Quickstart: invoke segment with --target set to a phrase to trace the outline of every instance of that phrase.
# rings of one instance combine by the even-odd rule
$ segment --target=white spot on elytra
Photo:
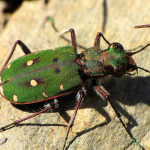
[[[3,89],[4,88],[0,85],[0,92],[3,96],[4,94]],[[2,81],[0,77],[0,83],[1,85]]]
[[[37,84],[36,79],[35,81],[34,79],[30,81],[30,84],[33,86],[37,86]]]
[[[0,89],[0,93],[4,96],[3,88],[1,86]]]
[[[62,90],[64,90],[64,87],[61,83],[60,88]]]
[[[38,54],[39,52],[38,51],[33,54]]]
[[[46,95],[45,92],[42,93],[44,97],[48,97],[47,93]]]
[[[27,63],[27,66],[31,66],[33,64],[33,60],[29,60]]]
[[[11,64],[9,64],[5,67],[9,69],[11,66]]]
[[[18,98],[17,95],[13,95],[13,98],[14,102],[18,102]]]

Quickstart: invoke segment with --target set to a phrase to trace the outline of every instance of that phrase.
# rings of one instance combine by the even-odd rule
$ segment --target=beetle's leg
[[[77,48],[76,38],[75,34],[74,29],[68,29],[70,30],[66,30],[62,31],[60,36],[62,37],[64,34],[70,32],[71,34],[71,41],[72,45],[76,50]]]
[[[49,0],[43,0],[43,2],[46,6],[48,4]]]
[[[53,17],[49,16],[47,16],[42,23],[42,27],[44,27],[45,23],[48,21],[50,21],[52,25],[52,26],[56,32],[60,32],[59,31],[56,27],[54,23],[54,21]],[[61,38],[62,38],[68,42],[70,42],[70,40],[65,37],[62,35],[61,34]],[[87,49],[87,48],[79,44],[75,44],[79,46],[77,47],[79,47],[83,49]],[[68,29],[68,31],[69,31],[69,30]],[[65,33],[66,33],[66,32],[65,31]]]
[[[94,43],[94,47],[96,47],[100,48],[100,38],[102,37],[107,44],[110,45],[110,44],[106,39],[101,32],[98,32],[95,39]]]
[[[119,112],[112,103],[110,99],[109,100],[109,96],[104,89],[103,89],[99,86],[98,85],[95,81],[94,79],[94,83],[93,81],[94,85],[94,87],[93,87],[96,92],[98,95],[103,97],[107,100],[108,100],[114,111],[115,111],[116,115],[119,119],[121,123],[127,132],[130,137],[131,137],[132,141],[136,143],[140,148],[143,148],[136,140],[131,134],[126,127],[121,118],[121,114]]]
[[[84,92],[82,89],[78,92],[77,97],[78,103],[77,103],[74,113],[69,122],[68,127],[67,133],[63,147],[63,150],[65,149],[66,142],[69,134],[70,129],[72,126],[76,116],[78,109],[80,105],[83,100],[83,96]]]
[[[11,128],[18,125],[19,123],[24,121],[28,119],[36,116],[48,110],[53,108],[55,105],[55,101],[53,104],[48,106],[47,104],[46,108],[42,109],[42,110],[31,115],[21,119],[17,120],[12,123],[0,128],[0,132]]]
[[[27,54],[31,53],[31,52],[28,48],[22,41],[18,40],[17,40],[14,45],[7,59],[0,72],[0,76],[1,75],[3,71],[10,59],[13,54],[14,51],[17,44],[19,44],[24,53]]]
[[[134,26],[135,29],[144,28],[149,28],[150,26],[150,24],[146,24],[144,25],[140,25]]]

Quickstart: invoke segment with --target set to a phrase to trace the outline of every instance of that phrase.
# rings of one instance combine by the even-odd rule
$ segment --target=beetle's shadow
[[[109,91],[111,95],[111,99],[116,108],[118,109],[122,116],[125,116],[128,120],[127,127],[130,131],[134,126],[137,126],[138,125],[135,119],[120,105],[120,103],[124,105],[131,106],[135,106],[140,103],[147,104],[145,105],[150,106],[150,101],[149,99],[150,95],[149,90],[150,92],[150,76],[146,77],[138,77],[140,76],[134,77],[128,76],[124,76],[124,77],[116,79],[117,78],[113,78],[110,83],[109,81],[106,86],[106,89],[109,89]]]
[[[70,122],[71,116],[68,115],[67,111],[70,110],[75,110],[75,109],[77,102],[76,98],[77,92],[78,91],[75,91],[68,95],[58,98],[58,103],[59,107],[57,108],[50,109],[50,110],[43,113],[51,113],[58,112],[63,119],[68,123]],[[105,117],[108,122],[111,120],[108,113],[104,111],[103,107],[107,106],[107,102],[99,98],[93,90],[92,88],[88,88],[86,84],[87,94],[84,98],[84,100],[79,108],[79,109],[94,108],[101,114]],[[40,102],[32,104],[27,104],[23,105],[13,104],[12,102],[12,106],[18,109],[26,112],[35,113],[45,108],[44,107],[44,106],[47,101],[43,102]],[[89,87],[91,87],[91,84],[88,84]],[[94,99],[94,105],[92,105],[93,101]],[[49,100],[50,103],[53,100]],[[99,105],[99,109],[98,107]]]
[[[134,106],[138,104],[138,103],[142,103],[147,105],[150,106],[150,101],[149,99],[150,95],[149,90],[150,92],[150,76],[146,77],[138,77],[124,76],[126,77],[118,78],[114,78],[110,77],[109,80],[106,80],[103,85],[110,93],[112,102],[119,111],[121,115],[126,117],[128,120],[127,127],[129,131],[134,127],[138,125],[135,119],[124,109],[122,107],[120,104],[121,103],[128,106]],[[79,136],[80,136],[85,133],[90,131],[107,124],[111,121],[111,119],[108,112],[105,111],[104,107],[107,106],[107,102],[98,97],[91,87],[91,84],[86,84],[87,94],[87,96],[83,102],[80,108],[80,109],[93,108],[97,110],[102,116],[106,118],[106,122],[104,123],[99,124],[87,130],[82,131],[79,133],[77,135],[70,143],[69,145]],[[69,122],[70,118],[70,116],[65,112],[68,110],[74,110],[77,103],[75,99],[76,93],[73,93],[68,96],[59,98],[59,107],[58,109],[54,109],[53,112],[57,112],[63,117],[66,122]],[[22,105],[15,105],[13,104],[15,107],[24,111],[32,112],[35,111],[39,111],[41,108],[41,104],[43,103],[36,103],[38,104]],[[41,126],[49,126],[47,125],[41,124]],[[49,124],[52,125],[56,126],[58,125],[56,124]],[[59,124],[58,124],[59,127],[61,125]]]
[[[107,81],[107,78],[104,83],[101,84],[104,85],[104,86],[109,92],[111,96],[111,100],[115,106],[119,111],[124,116],[131,121],[133,126],[137,125],[137,124],[133,117],[129,115],[129,113],[124,110],[118,102],[119,102],[126,105],[131,106],[137,105],[139,103],[143,103],[149,106],[150,106],[150,100],[149,102],[150,92],[149,94],[150,88],[150,77],[138,77],[124,76],[126,77],[118,78],[114,78],[110,77]],[[108,122],[111,120],[108,113],[103,109],[106,105],[107,107],[107,102],[98,97],[94,91],[93,91],[91,83],[89,83],[85,85],[85,86],[87,90],[87,96],[83,99],[85,99],[82,104],[80,108],[81,109],[89,108],[93,108],[97,110],[104,117],[105,117]],[[76,92],[75,92],[71,94],[70,95],[59,98],[59,108],[57,109],[53,109],[52,113],[53,112],[57,112],[63,117],[65,121],[69,123],[70,117],[66,112],[68,110],[74,110],[77,102],[75,96],[76,98]],[[15,107],[23,111],[32,112],[36,112],[41,110],[42,109],[45,102],[42,102],[38,103],[25,105],[21,105],[11,104]],[[102,81],[103,82],[103,78]]]

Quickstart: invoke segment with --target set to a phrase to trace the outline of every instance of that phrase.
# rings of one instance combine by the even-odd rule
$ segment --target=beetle
[[[0,72],[1,78],[1,82],[0,84],[2,97],[14,104],[22,105],[42,102],[47,101],[50,103],[44,109],[31,115],[21,119],[17,120],[12,123],[0,128],[0,131],[3,131],[12,127],[18,124],[23,121],[36,116],[43,112],[53,108],[53,107],[57,106],[56,98],[66,95],[66,93],[76,90],[78,90],[77,99],[78,101],[73,115],[69,122],[68,127],[67,133],[63,147],[64,150],[71,126],[72,127],[76,114],[86,92],[83,87],[83,83],[90,79],[92,80],[93,88],[98,95],[103,98],[107,100],[111,105],[121,123],[131,138],[138,146],[142,147],[130,133],[123,122],[120,114],[111,101],[110,96],[103,87],[98,84],[98,79],[106,76],[111,75],[115,77],[121,77],[125,74],[132,74],[130,73],[139,69],[150,73],[149,71],[136,65],[136,64],[132,56],[142,51],[150,45],[149,43],[146,46],[135,52],[126,52],[121,44],[116,42],[111,43],[104,37],[102,33],[98,32],[94,42],[94,46],[83,51],[79,55],[77,52],[77,46],[75,34],[74,29],[70,29],[63,32],[63,34],[70,32],[71,36],[71,46],[67,46],[55,48],[51,49],[32,53],[26,45],[22,41],[18,40],[15,43],[7,59]],[[13,61],[9,65],[8,63],[15,50],[17,44],[21,47],[25,55]],[[105,50],[100,50],[100,40],[101,38],[108,44],[108,48]]]

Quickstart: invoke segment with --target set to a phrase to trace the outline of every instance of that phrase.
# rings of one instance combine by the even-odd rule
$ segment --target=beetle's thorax
[[[82,68],[81,66],[81,71],[87,76],[94,77],[98,77],[100,78],[108,74],[106,72],[107,69],[105,68],[104,70],[105,63],[104,65],[104,60],[103,51],[100,51],[97,47],[93,47],[88,49],[87,50],[82,52],[80,55],[80,61]]]
[[[123,47],[121,44],[117,43],[112,43],[107,50],[103,50],[103,51],[96,47],[93,47],[88,49],[80,54],[80,58],[78,58],[78,62],[76,63],[81,66],[81,70],[84,75],[91,77],[97,77],[101,78],[107,75],[112,75],[117,77],[121,77],[122,75],[132,71],[135,70],[136,66],[136,64],[132,62],[133,58],[129,56],[128,55],[123,48]],[[130,66],[131,61],[135,67],[130,68],[131,64]]]

